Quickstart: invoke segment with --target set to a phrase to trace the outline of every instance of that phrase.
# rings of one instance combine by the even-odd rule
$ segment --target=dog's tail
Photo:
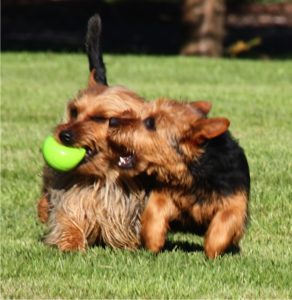
[[[94,78],[96,82],[107,86],[106,69],[103,60],[102,52],[101,48],[100,41],[102,26],[101,18],[97,13],[89,19],[86,37],[86,41],[85,45],[87,54],[88,55],[89,65],[90,72],[95,70],[94,74]]]

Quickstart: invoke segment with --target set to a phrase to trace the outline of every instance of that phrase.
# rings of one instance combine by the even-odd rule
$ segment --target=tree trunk
[[[182,0],[182,21],[185,31],[185,42],[181,50],[181,54],[186,55],[218,56],[222,55],[223,51],[223,42],[225,30],[225,0]]]

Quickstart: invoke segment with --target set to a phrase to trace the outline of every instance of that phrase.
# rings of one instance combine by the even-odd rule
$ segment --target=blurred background
[[[186,55],[241,57],[276,58],[292,57],[292,1],[266,0],[249,1],[245,0],[121,0],[2,0],[2,50],[7,51],[25,50],[32,51],[83,51],[84,39],[88,18],[95,13],[99,13],[103,21],[103,50],[108,53],[162,54],[167,55],[179,54]]]

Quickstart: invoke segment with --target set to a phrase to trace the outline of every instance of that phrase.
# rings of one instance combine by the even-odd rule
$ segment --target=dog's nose
[[[64,130],[60,132],[59,137],[62,143],[65,145],[69,146],[73,144],[73,132],[69,130]]]

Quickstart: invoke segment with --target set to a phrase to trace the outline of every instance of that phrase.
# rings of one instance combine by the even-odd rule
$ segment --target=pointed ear
[[[197,156],[201,156],[201,146],[205,141],[216,137],[222,134],[227,131],[230,123],[228,119],[224,118],[212,118],[210,119],[200,119],[193,123],[190,129],[186,132],[182,138],[179,143],[181,148],[185,154],[187,158],[193,160]]]
[[[212,107],[212,103],[207,101],[196,101],[189,103],[189,105],[199,111],[204,115],[207,115],[210,111]]]
[[[88,81],[88,88],[93,88],[97,86],[98,84],[95,80],[95,75],[96,71],[94,68],[90,73]]]
[[[189,135],[191,142],[197,144],[197,145],[201,144],[205,141],[216,137],[222,134],[227,131],[230,124],[229,120],[225,118],[211,118],[209,119],[202,119],[197,121],[192,127],[192,131],[190,135]]]
[[[94,89],[98,90],[98,93],[102,93],[104,90],[108,88],[109,87],[101,83],[97,82],[96,83],[95,75],[96,71],[94,68],[90,73],[88,81],[88,88]]]

